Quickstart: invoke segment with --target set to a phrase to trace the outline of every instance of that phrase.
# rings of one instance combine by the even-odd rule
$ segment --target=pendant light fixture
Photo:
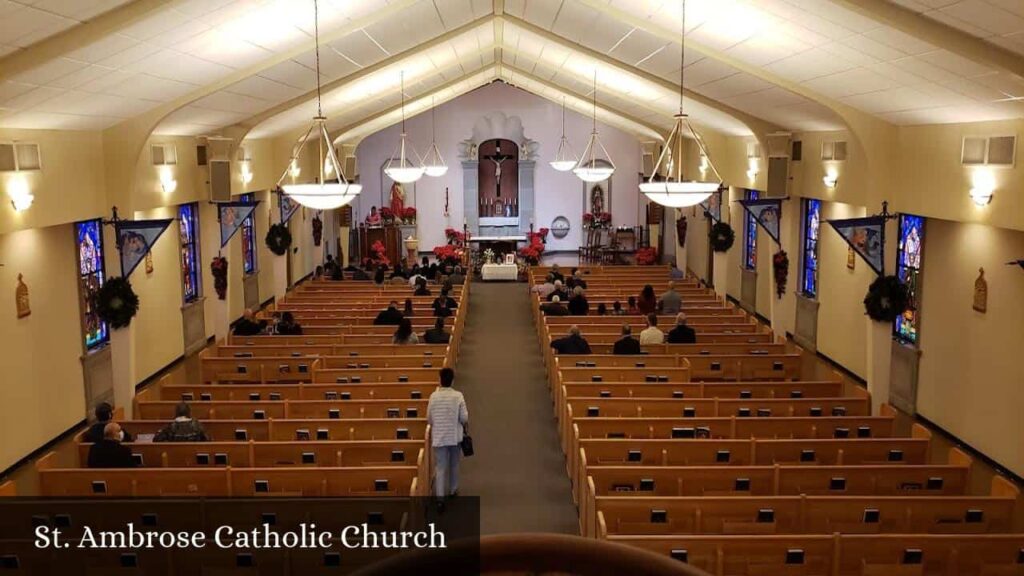
[[[562,133],[559,146],[553,160],[549,162],[552,168],[561,172],[565,172],[573,169],[578,162],[578,158],[576,157],[568,140],[565,134],[565,99],[563,96],[562,111]]]
[[[321,100],[320,68],[317,0],[313,0],[317,89],[317,113],[306,133],[297,143],[288,164],[277,183],[287,195],[300,204],[310,208],[324,210],[338,208],[350,203],[361,191],[361,185],[349,182],[345,176],[332,141],[326,128],[326,118],[323,114]],[[317,132],[319,177],[316,182],[303,184],[282,184],[289,175],[293,181],[300,173],[298,158],[314,130]],[[336,175],[336,181],[325,181],[329,171],[324,168],[328,167]],[[319,158],[325,158],[321,164]]]
[[[681,22],[680,78],[679,91],[679,111],[674,117],[675,121],[674,126],[651,173],[639,187],[641,191],[653,202],[663,206],[677,208],[693,206],[708,199],[721,185],[721,177],[707,152],[702,139],[689,122],[688,116],[684,112],[685,44],[685,0],[683,0],[683,8]],[[683,145],[686,131],[690,134],[699,147],[702,159],[713,171],[719,182],[709,182],[689,181],[684,178],[683,167],[685,162]],[[665,176],[659,175],[659,168],[665,167]]]
[[[593,130],[587,145],[573,171],[581,180],[591,183],[601,182],[608,179],[615,172],[615,167],[607,151],[600,140],[596,122],[597,72],[595,68],[594,77],[593,104]],[[603,154],[603,158],[598,156],[598,147]]]
[[[385,174],[395,181],[403,184],[415,182],[423,176],[424,168],[418,164],[417,155],[412,145],[407,143],[407,136],[405,124],[404,103],[404,70],[401,74],[401,107],[402,119],[400,140],[399,144],[384,168]]]
[[[436,144],[435,106],[433,96],[431,102],[432,143],[425,156],[423,162],[424,171],[427,176],[434,177],[439,177],[445,174],[449,170]]]

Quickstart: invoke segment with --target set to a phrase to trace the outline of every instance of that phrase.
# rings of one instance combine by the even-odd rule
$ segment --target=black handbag
[[[464,457],[469,457],[474,455],[474,450],[472,438],[469,434],[467,429],[464,427],[464,435],[463,439],[460,443],[461,450]]]

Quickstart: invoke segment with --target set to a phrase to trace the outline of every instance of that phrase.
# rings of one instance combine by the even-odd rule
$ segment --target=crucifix
[[[500,142],[496,142],[495,153],[491,155],[483,156],[483,158],[494,162],[495,166],[496,197],[501,198],[501,176],[502,170],[501,165],[504,161],[512,159],[512,156],[502,154],[500,148]]]

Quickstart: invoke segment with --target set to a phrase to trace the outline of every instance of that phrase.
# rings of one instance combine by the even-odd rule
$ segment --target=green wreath
[[[139,298],[133,290],[129,281],[121,277],[113,277],[106,280],[95,296],[95,305],[98,317],[115,329],[126,327],[130,324],[131,320],[137,313],[139,305]]]
[[[712,226],[709,232],[709,242],[712,248],[716,252],[726,252],[733,246],[735,239],[735,234],[730,225],[724,222],[718,222]]]
[[[908,287],[894,275],[878,277],[871,285],[863,301],[866,313],[873,321],[892,323],[910,307],[910,297]]]
[[[267,246],[275,255],[285,255],[292,244],[292,236],[286,225],[278,223],[270,226],[267,234],[265,240]]]

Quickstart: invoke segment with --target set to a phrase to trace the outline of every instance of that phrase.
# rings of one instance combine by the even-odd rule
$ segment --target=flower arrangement
[[[545,245],[541,235],[538,233],[528,233],[528,245],[519,249],[519,255],[526,260],[527,264],[534,265],[539,264],[540,259],[545,249]]]
[[[546,244],[547,237],[550,231],[547,227],[540,227],[536,233],[540,236],[542,242]]]
[[[386,248],[380,240],[371,243],[369,260],[375,265],[381,265],[390,266],[390,261],[386,254]]]
[[[483,252],[483,256],[486,263],[490,264],[494,263],[495,259],[495,253],[490,247]]]
[[[463,247],[450,244],[434,247],[433,252],[439,263],[442,267],[447,266],[453,266],[457,265],[462,261],[463,253]]]
[[[139,298],[133,290],[129,281],[122,277],[113,277],[108,279],[94,296],[94,304],[98,317],[115,329],[126,327],[137,313],[139,305]]]
[[[292,243],[292,237],[290,232],[285,224],[278,223],[270,226],[264,242],[273,254],[280,256],[285,255]]]
[[[445,236],[449,245],[463,246],[465,241],[465,233],[464,233],[453,228],[445,228]]]
[[[415,207],[409,207],[405,207],[402,214],[402,218],[405,223],[410,224],[415,224],[417,216],[417,211]]]
[[[228,286],[228,262],[226,258],[222,256],[216,256],[212,259],[211,266],[211,270],[214,280],[214,285],[217,295],[220,300],[225,300]]]
[[[784,295],[788,276],[789,260],[787,254],[783,249],[773,255],[773,274],[776,286],[776,291],[777,297],[781,299]]]
[[[395,212],[389,207],[385,206],[380,208],[379,213],[383,222],[386,223],[390,223],[394,221],[395,217]]]
[[[636,250],[636,261],[637,265],[653,265],[657,262],[658,256],[656,247],[641,247]]]
[[[611,225],[612,215],[608,212],[592,213],[588,212],[583,214],[583,223],[585,228],[605,228]]]

